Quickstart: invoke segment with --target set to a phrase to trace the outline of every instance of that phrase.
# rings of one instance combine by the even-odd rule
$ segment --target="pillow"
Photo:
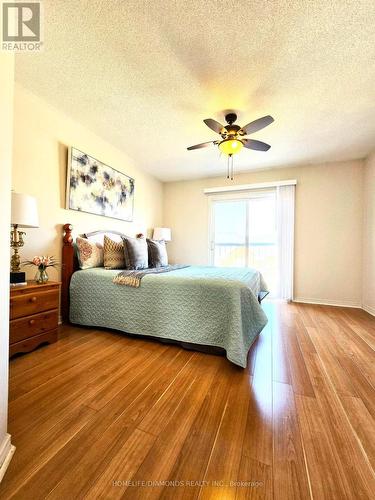
[[[103,266],[103,247],[98,243],[93,243],[89,241],[85,238],[77,237],[76,240],[79,264],[81,269],[85,269]]]
[[[166,246],[165,241],[162,241],[147,239],[148,251],[149,263],[150,267],[163,267],[168,266],[168,258]]]
[[[114,241],[106,235],[104,237],[104,248],[103,246],[104,254],[104,267],[107,269],[125,269],[124,245],[123,241],[119,242]]]
[[[123,237],[124,246],[125,268],[129,270],[136,270],[148,268],[148,252],[147,241],[143,238],[137,238]]]

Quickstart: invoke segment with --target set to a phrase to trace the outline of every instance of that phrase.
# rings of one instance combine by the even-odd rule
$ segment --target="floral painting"
[[[70,148],[69,157],[67,187],[67,201],[66,208],[114,218],[132,222],[133,216],[134,192],[134,179],[112,168],[75,148]]]

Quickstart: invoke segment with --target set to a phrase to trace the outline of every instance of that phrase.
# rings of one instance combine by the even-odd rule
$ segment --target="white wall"
[[[363,308],[375,316],[375,151],[366,160],[364,166],[364,194],[363,227]]]
[[[39,228],[26,230],[25,246],[22,250],[21,259],[28,259],[38,254],[51,255],[61,259],[62,237],[62,224],[71,223],[76,234],[101,229],[112,229],[120,231],[131,236],[139,232],[150,233],[152,228],[162,223],[162,198],[163,190],[161,182],[138,168],[136,162],[120,151],[21,86],[16,83],[14,98],[14,136],[12,186],[16,191],[32,195],[37,198],[39,209]],[[74,146],[122,172],[135,178],[135,191],[134,222],[131,223],[105,217],[65,209],[65,198],[67,159],[68,146]],[[27,279],[33,279],[36,270],[27,267]],[[51,279],[59,278],[59,271],[49,270]]]
[[[294,295],[297,300],[353,306],[362,306],[362,179],[363,161],[358,161],[343,162],[250,172],[236,175],[233,184],[244,184],[291,179],[297,179],[296,196],[295,258],[295,286]],[[179,263],[188,263],[204,265],[208,263],[208,196],[203,194],[203,188],[232,185],[225,177],[224,171],[221,177],[169,183],[164,185],[164,225],[172,228],[172,242],[167,246],[172,261]]]
[[[0,192],[0,232],[1,236],[0,241],[0,481],[4,470],[4,462],[10,454],[10,437],[7,433],[8,387],[8,363],[9,341],[9,265],[10,251],[9,247],[10,211],[11,167],[12,135],[13,107],[14,67],[14,56],[0,51],[0,169],[1,173]]]

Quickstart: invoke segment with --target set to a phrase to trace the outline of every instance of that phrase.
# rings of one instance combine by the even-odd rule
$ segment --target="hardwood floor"
[[[339,499],[374,499],[375,431],[374,362],[375,318],[360,310],[297,304],[269,303],[264,306],[270,321],[250,350],[248,369],[242,370],[221,357],[184,350],[179,347],[135,338],[112,332],[68,326],[62,327],[58,342],[11,361],[10,382],[9,432],[17,449],[0,488],[0,498],[38,499],[111,498],[145,499],[212,498]]]

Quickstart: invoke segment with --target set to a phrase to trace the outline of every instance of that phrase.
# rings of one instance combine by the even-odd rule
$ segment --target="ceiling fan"
[[[225,115],[226,126],[224,126],[215,120],[210,118],[203,120],[206,125],[221,136],[221,140],[211,141],[188,147],[187,150],[191,150],[200,149],[212,145],[217,145],[222,153],[228,155],[228,171],[227,178],[229,178],[231,173],[231,178],[233,181],[233,160],[232,155],[238,153],[243,147],[258,151],[268,151],[271,146],[263,142],[256,140],[247,138],[246,136],[256,132],[271,124],[274,120],[272,116],[268,115],[251,122],[243,127],[236,124],[237,116],[235,113],[229,113]]]

